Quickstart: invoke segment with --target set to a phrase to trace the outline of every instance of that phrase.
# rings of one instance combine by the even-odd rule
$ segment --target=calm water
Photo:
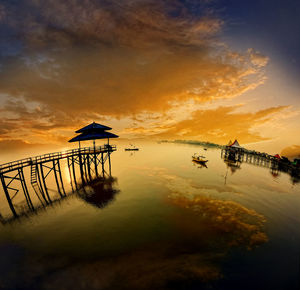
[[[68,196],[31,216],[0,226],[0,289],[299,289],[300,225],[300,183],[293,183],[288,174],[272,175],[268,169],[244,163],[238,168],[229,168],[220,157],[220,150],[212,149],[205,151],[197,145],[164,144],[144,144],[139,152],[125,152],[122,144],[112,155],[112,174],[114,178],[104,183],[96,182],[77,193],[72,193],[67,170],[64,164],[63,174]],[[200,152],[208,158],[207,168],[194,164],[190,159],[194,152]],[[1,213],[4,217],[9,214],[1,191]],[[51,195],[56,197],[54,182],[50,180]]]

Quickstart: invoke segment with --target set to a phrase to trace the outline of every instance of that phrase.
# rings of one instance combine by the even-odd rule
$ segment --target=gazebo
[[[235,152],[243,152],[244,150],[244,148],[240,146],[239,142],[238,142],[236,138],[234,142],[231,142],[231,140],[227,146],[226,145],[226,150],[232,151]]]
[[[235,141],[232,143],[228,145],[228,146],[232,148],[236,148],[243,149],[240,145],[238,141],[237,140],[236,138]]]
[[[79,142],[79,149],[80,147],[80,142],[82,141],[93,140],[94,150],[95,148],[95,140],[98,139],[107,139],[108,141],[107,145],[109,146],[109,139],[112,138],[116,138],[120,137],[116,135],[107,131],[107,130],[111,130],[112,128],[94,122],[74,132],[77,133],[81,133],[68,141],[69,142]]]
[[[78,135],[68,141],[69,142],[79,142],[79,162],[81,174],[84,183],[83,172],[83,167],[87,167],[87,170],[90,176],[90,155],[93,154],[92,162],[94,162],[96,175],[98,175],[97,166],[99,161],[102,165],[102,171],[104,177],[104,164],[107,157],[109,161],[109,173],[111,176],[111,171],[110,156],[111,152],[116,151],[113,147],[109,145],[109,138],[116,138],[120,137],[116,135],[106,131],[113,129],[111,128],[94,122],[74,132],[80,134]],[[82,150],[80,148],[80,142],[89,140],[93,140],[94,151],[93,152]],[[97,139],[107,139],[107,144],[104,145],[104,148],[100,148],[96,150],[95,141]],[[99,154],[101,154],[101,159],[99,160],[97,156]],[[106,154],[106,157],[104,158],[103,154]]]

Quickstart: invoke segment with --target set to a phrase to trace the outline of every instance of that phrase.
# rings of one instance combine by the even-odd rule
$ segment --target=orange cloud
[[[14,140],[5,139],[7,140],[0,140],[0,147],[1,153],[5,153],[9,151],[13,151],[21,149],[36,148],[41,146],[41,144],[32,144],[25,142],[21,140],[17,140],[13,139]]]
[[[155,135],[156,137],[165,138],[187,139],[187,138],[204,140],[203,139],[221,143],[228,142],[228,140],[238,138],[243,143],[255,142],[267,139],[255,132],[255,126],[267,123],[272,120],[272,117],[288,108],[285,106],[274,107],[258,111],[254,113],[238,113],[234,112],[238,107],[234,106],[232,107],[220,107],[216,109],[204,110],[198,110],[192,113],[191,118],[165,127],[165,131]]]
[[[178,122],[172,129],[171,122],[164,122],[165,118],[173,110],[179,110],[192,103],[198,105],[205,102],[223,99],[233,99],[265,82],[264,68],[269,59],[252,49],[242,53],[233,52],[217,38],[222,29],[223,21],[206,10],[204,2],[197,4],[203,11],[199,17],[190,17],[181,1],[168,2],[146,1],[68,1],[47,1],[25,0],[20,10],[12,4],[4,9],[11,15],[18,15],[5,23],[16,35],[23,45],[20,52],[0,59],[1,66],[0,77],[0,92],[4,104],[0,112],[3,125],[0,133],[2,138],[21,138],[31,142],[38,139],[42,142],[58,142],[71,136],[73,130],[92,120],[100,120],[105,117],[120,119],[151,115],[162,125],[138,124],[139,129],[134,128],[126,132],[136,133],[160,134],[165,137],[189,136],[194,137],[205,135],[205,139],[219,140],[221,135],[224,139],[235,131],[230,128],[229,121],[230,109],[220,109],[216,111],[198,111],[193,114],[193,120]],[[244,125],[246,129],[238,128],[244,140],[260,140],[264,138],[249,132],[258,116],[253,120],[250,115],[236,115],[234,128]],[[203,115],[214,122],[209,126],[200,121]],[[177,17],[171,16],[175,8]],[[200,125],[203,129],[195,127],[193,123]]]
[[[174,102],[184,102],[192,99],[199,102],[221,98],[232,98],[262,83],[261,66],[252,61],[252,51],[243,54],[231,53],[229,49],[217,42],[216,34],[221,29],[222,21],[211,14],[204,14],[197,19],[189,19],[184,11],[184,5],[178,2],[174,3],[182,15],[178,17],[170,17],[169,12],[170,6],[154,1],[133,1],[122,3],[113,0],[108,4],[102,0],[97,4],[93,1],[80,2],[76,1],[25,1],[27,6],[38,11],[39,17],[33,13],[27,14],[25,8],[11,26],[21,28],[20,34],[26,50],[22,56],[9,57],[2,61],[1,84],[1,92],[15,98],[23,97],[28,101],[37,102],[55,116],[59,112],[63,112],[69,116],[73,114],[96,114],[120,117],[143,112],[162,112],[171,108]]]
[[[300,146],[298,145],[293,145],[285,148],[281,151],[281,155],[292,158],[300,158]]]

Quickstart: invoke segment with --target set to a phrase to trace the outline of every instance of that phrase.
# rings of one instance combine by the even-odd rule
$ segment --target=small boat
[[[130,144],[130,147],[123,149],[126,151],[139,151],[139,148],[135,147],[134,145]]]
[[[201,164],[208,162],[208,161],[205,157],[205,156],[198,155],[195,153],[192,157],[192,161],[199,163],[203,163]]]
[[[139,148],[125,148],[125,151],[139,151]]]

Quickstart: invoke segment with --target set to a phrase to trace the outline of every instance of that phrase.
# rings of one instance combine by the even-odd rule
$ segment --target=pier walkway
[[[257,166],[268,168],[273,172],[277,172],[279,171],[287,173],[292,177],[292,179],[296,181],[300,179],[300,170],[299,166],[295,165],[286,158],[279,159],[275,156],[250,150],[244,149],[245,148],[240,149],[240,148],[236,149],[229,146],[227,146],[221,150],[221,158],[228,162],[239,164],[244,162],[250,164]]]
[[[0,178],[3,190],[10,209],[14,217],[19,216],[14,203],[15,198],[19,192],[23,192],[28,210],[34,211],[36,207],[51,204],[52,200],[47,183],[47,178],[51,175],[57,187],[58,194],[62,197],[66,195],[65,190],[60,161],[66,159],[72,188],[72,192],[96,178],[108,176],[111,176],[111,162],[110,157],[111,153],[117,150],[115,145],[109,145],[107,144],[103,146],[87,147],[69,150],[61,152],[56,152],[18,160],[10,162],[0,165]],[[38,206],[33,201],[33,195],[39,202]],[[105,164],[108,159],[108,173],[105,169]],[[24,174],[25,168],[29,168],[29,174]],[[29,181],[33,190],[30,191],[28,186]]]

